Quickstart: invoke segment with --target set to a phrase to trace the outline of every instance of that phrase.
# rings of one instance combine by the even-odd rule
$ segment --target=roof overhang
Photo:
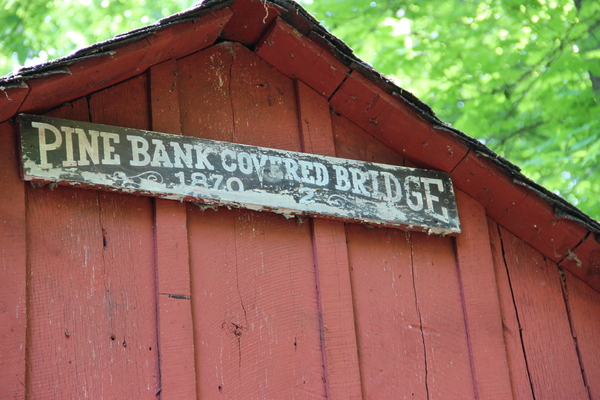
[[[439,120],[431,109],[411,93],[399,87],[355,56],[350,48],[326,30],[307,12],[295,2],[286,0],[210,0],[158,22],[77,51],[71,55],[32,67],[22,69],[16,74],[0,79],[0,123],[13,118],[19,113],[40,113],[130,78],[165,60],[183,57],[221,41],[234,41],[245,45],[286,75],[303,82],[328,99],[332,110],[361,127],[418,166],[448,172],[452,175],[455,186],[480,202],[490,217],[550,259],[572,272],[600,292],[600,224],[563,199],[522,175],[519,168],[496,154],[477,140]]]

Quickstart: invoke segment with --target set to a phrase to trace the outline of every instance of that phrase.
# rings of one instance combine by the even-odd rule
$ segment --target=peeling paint
[[[277,213],[287,216],[306,215],[425,231],[429,234],[457,234],[460,229],[452,184],[449,175],[442,172],[337,158],[152,132],[38,116],[21,115],[20,119],[23,174],[25,180],[112,190],[182,201],[201,202],[204,209],[223,205]]]

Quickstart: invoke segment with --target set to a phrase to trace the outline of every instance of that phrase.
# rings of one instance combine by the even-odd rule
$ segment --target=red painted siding
[[[322,220],[308,220],[246,210],[201,208],[195,205],[91,190],[25,184],[18,178],[14,125],[10,122],[0,125],[1,154],[0,207],[0,319],[0,397],[13,398],[198,398],[465,399],[593,399],[600,396],[599,327],[600,294],[497,224],[505,215],[485,215],[490,198],[473,198],[471,193],[456,193],[464,232],[455,238]],[[196,52],[155,65],[147,72],[44,113],[54,116],[290,150],[402,165],[424,156],[418,141],[432,133],[421,120],[411,117],[403,128],[404,108],[395,113],[388,97],[381,97],[379,108],[356,113],[352,119],[336,114],[358,90],[362,78],[352,74],[331,101],[297,77],[307,70],[286,71],[266,45],[258,54],[237,43],[225,42],[207,47],[200,42]],[[254,36],[267,35],[280,44],[296,40],[281,20],[271,31],[251,27]],[[430,165],[450,170],[465,155],[457,153],[445,160],[441,150],[455,142],[431,142],[438,150]],[[369,113],[384,115],[395,130],[377,129],[377,137],[367,131]],[[412,126],[419,135],[405,146],[391,134],[409,135]],[[309,55],[320,50],[301,41]],[[235,37],[243,32],[229,29],[225,33]],[[215,35],[216,24],[204,34]]]
[[[155,264],[153,225],[153,199],[63,187],[55,188],[26,185],[28,280],[27,372],[26,381],[27,395],[32,398],[116,397],[155,398],[160,386],[157,354]],[[148,129],[147,85],[144,75],[90,96],[82,100],[53,111],[50,115],[76,119],[90,119],[95,122]],[[135,101],[128,101],[128,96],[135,96]]]
[[[197,397],[191,296],[186,204],[156,198],[155,205],[155,222],[156,270],[158,306],[158,334],[162,399],[184,399]],[[175,60],[169,60],[152,67],[150,71],[150,100],[153,130],[168,133],[181,134],[179,117],[180,113],[178,92],[175,88],[177,84],[177,65]]]
[[[26,328],[27,324],[26,291],[27,274],[26,239],[26,224],[25,183],[20,180],[18,170],[18,156],[15,125],[11,121],[0,124],[0,173],[2,177],[0,181],[0,319],[0,391],[0,398],[24,398],[26,375]]]

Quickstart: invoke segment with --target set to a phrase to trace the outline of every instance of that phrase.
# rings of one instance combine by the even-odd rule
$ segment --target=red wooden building
[[[0,399],[162,398],[167,399],[600,399],[600,224],[523,176],[516,168],[473,139],[439,121],[427,106],[357,59],[352,52],[295,3],[285,0],[214,0],[165,20],[0,80]],[[452,237],[331,219],[294,217],[231,207],[200,207],[192,203],[78,187],[25,182],[21,177],[17,117],[21,113],[46,116],[358,160],[443,171],[452,177],[462,232]]]

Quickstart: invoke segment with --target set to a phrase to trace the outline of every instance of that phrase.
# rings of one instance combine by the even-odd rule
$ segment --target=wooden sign
[[[20,115],[23,176],[25,180],[92,187],[178,200],[197,201],[210,205],[224,205],[272,211],[288,215],[300,214],[394,226],[440,234],[459,233],[460,228],[450,175],[440,172],[314,155],[140,130],[30,115]]]

